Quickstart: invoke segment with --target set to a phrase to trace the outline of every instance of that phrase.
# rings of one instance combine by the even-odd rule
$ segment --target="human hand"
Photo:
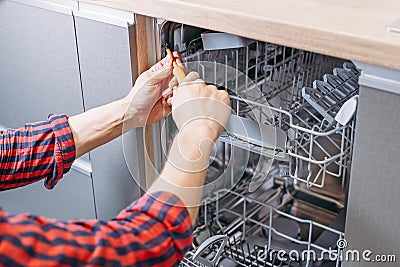
[[[231,109],[228,93],[211,85],[206,85],[204,81],[200,79],[198,73],[191,72],[178,87],[173,79],[170,86],[175,86],[172,97],[168,100],[172,105],[172,116],[179,130],[173,141],[168,154],[167,160],[160,176],[152,185],[149,192],[164,191],[168,191],[173,193],[183,200],[185,206],[187,207],[193,223],[197,220],[198,207],[201,202],[203,186],[209,164],[211,151],[214,143],[227,124]]]
[[[167,90],[169,84],[173,78],[173,70],[171,57],[168,55],[139,76],[136,81],[135,84],[129,94],[125,97],[124,101],[129,104],[126,114],[126,128],[142,127],[146,125],[151,124],[160,120],[171,113],[171,106],[167,101],[168,96],[163,97],[163,91]],[[182,65],[182,60],[178,52],[174,52],[173,54],[178,64]]]
[[[191,139],[194,141],[201,141],[204,139],[216,140],[222,132],[228,121],[230,113],[230,102],[228,93],[223,90],[218,90],[214,85],[206,85],[204,81],[200,79],[199,74],[195,72],[191,72],[181,84],[174,89],[172,97],[168,100],[172,105],[172,112],[173,118],[180,132],[185,131],[190,134]],[[169,86],[174,86],[173,81]]]

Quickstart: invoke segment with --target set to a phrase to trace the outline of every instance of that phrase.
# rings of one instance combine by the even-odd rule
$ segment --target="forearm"
[[[213,143],[216,138],[211,136],[207,129],[194,128],[191,132],[188,126],[176,136],[171,147],[168,159],[160,176],[149,189],[149,192],[166,191],[173,193],[180,198],[188,209],[193,224],[196,219],[202,195],[202,190],[205,180],[211,151]]]
[[[129,102],[125,98],[120,100],[98,107],[89,110],[83,113],[70,117],[68,121],[72,131],[75,144],[77,158],[97,147],[102,145],[114,139],[135,126],[134,124],[130,124],[133,120],[125,116]]]
[[[145,196],[137,200],[120,212],[118,216],[110,221],[86,220],[79,220],[64,222],[26,214],[14,216],[6,214],[0,210],[0,261],[0,266],[116,266],[176,266],[177,261],[181,260],[186,252],[190,249],[192,241],[192,229],[188,214],[176,197],[164,192],[158,192],[154,196],[161,201],[154,201],[153,196]],[[166,207],[164,203],[169,201],[170,205]],[[163,212],[159,212],[162,208]]]

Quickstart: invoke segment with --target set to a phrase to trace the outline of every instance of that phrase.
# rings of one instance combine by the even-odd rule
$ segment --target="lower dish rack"
[[[328,263],[332,266],[338,266],[342,247],[337,245],[344,238],[344,234],[335,221],[343,221],[344,209],[340,208],[335,209],[313,208],[313,213],[318,213],[314,219],[308,219],[300,218],[299,209],[304,217],[307,210],[307,205],[304,201],[304,197],[296,197],[296,193],[284,186],[276,188],[264,189],[256,194],[261,195],[263,199],[248,194],[247,190],[249,179],[244,179],[227,195],[224,189],[215,193],[225,196],[216,198],[214,202],[205,202],[202,208],[198,226],[194,232],[195,241],[193,245],[193,250],[186,255],[180,266],[323,266]],[[318,216],[330,217],[332,222],[330,227],[318,222]]]

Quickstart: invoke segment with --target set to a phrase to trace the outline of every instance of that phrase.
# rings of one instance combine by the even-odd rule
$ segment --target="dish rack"
[[[287,47],[255,41],[244,47],[209,51],[192,49],[189,44],[183,56],[187,69],[191,71],[197,71],[204,80],[228,91],[231,99],[232,112],[235,116],[255,122],[263,127],[272,127],[285,135],[285,151],[276,152],[278,144],[272,152],[270,148],[255,143],[227,131],[222,134],[218,141],[232,147],[237,147],[251,153],[254,159],[263,160],[271,158],[278,163],[279,171],[273,174],[273,183],[264,179],[254,193],[263,190],[263,186],[268,182],[267,190],[255,197],[249,190],[251,180],[257,173],[257,169],[245,175],[231,190],[224,188],[214,191],[204,200],[194,234],[195,240],[192,251],[188,252],[180,266],[323,266],[328,262],[334,266],[340,266],[341,247],[336,244],[344,238],[343,229],[331,224],[341,214],[345,214],[344,205],[336,209],[319,211],[319,207],[314,205],[307,206],[302,196],[301,185],[305,186],[308,190],[314,188],[325,190],[326,180],[339,179],[343,191],[350,167],[355,127],[355,110],[343,110],[349,101],[357,101],[359,72],[353,64],[340,59]],[[302,209],[318,214],[322,212],[320,217],[329,217],[328,221],[320,222],[304,213]],[[300,230],[290,233],[284,226],[298,225]],[[294,251],[304,256],[293,259],[287,257]],[[328,236],[329,242],[320,241]],[[220,167],[226,165],[223,159]],[[323,197],[317,201],[325,202]],[[343,120],[343,113],[347,118]]]
[[[336,243],[345,238],[343,232],[314,221],[300,218],[290,214],[287,208],[293,199],[284,195],[289,193],[282,187],[277,190],[271,190],[263,192],[266,198],[261,201],[249,196],[247,190],[249,179],[243,179],[228,195],[225,189],[220,190],[215,198],[216,202],[206,201],[201,210],[199,223],[194,232],[195,241],[193,245],[193,250],[189,252],[179,266],[323,266],[325,262],[335,263],[331,266],[339,266],[342,247]],[[322,236],[329,236],[329,242],[323,241]],[[211,237],[203,241],[204,235]]]
[[[323,188],[328,175],[339,178],[344,178],[351,159],[354,138],[355,122],[354,112],[349,115],[349,121],[343,125],[336,121],[335,117],[345,102],[351,99],[357,99],[358,89],[358,78],[359,72],[353,64],[342,60],[306,51],[256,41],[249,45],[241,48],[210,51],[199,51],[194,54],[185,56],[184,60],[188,69],[197,71],[206,82],[218,85],[228,90],[230,94],[233,112],[238,116],[256,121],[259,123],[284,130],[288,140],[284,157],[271,153],[270,149],[247,141],[227,132],[221,135],[220,140],[263,156],[271,157],[288,162],[287,175],[311,187]],[[346,179],[342,179],[343,187]]]

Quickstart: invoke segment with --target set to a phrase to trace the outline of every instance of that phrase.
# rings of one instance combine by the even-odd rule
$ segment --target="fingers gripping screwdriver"
[[[172,53],[170,49],[168,47],[166,50],[167,54],[171,57],[173,66],[173,73],[174,75],[177,79],[178,83],[180,83],[185,79],[186,75],[183,68],[180,66],[178,64],[175,59],[175,58]]]
[[[173,68],[173,74],[176,78],[179,84],[185,79],[186,75],[183,68],[177,64],[176,60],[171,51],[168,47],[166,50],[166,51],[172,60]],[[167,88],[162,94],[162,96],[166,98],[172,94],[172,90],[171,88]]]

